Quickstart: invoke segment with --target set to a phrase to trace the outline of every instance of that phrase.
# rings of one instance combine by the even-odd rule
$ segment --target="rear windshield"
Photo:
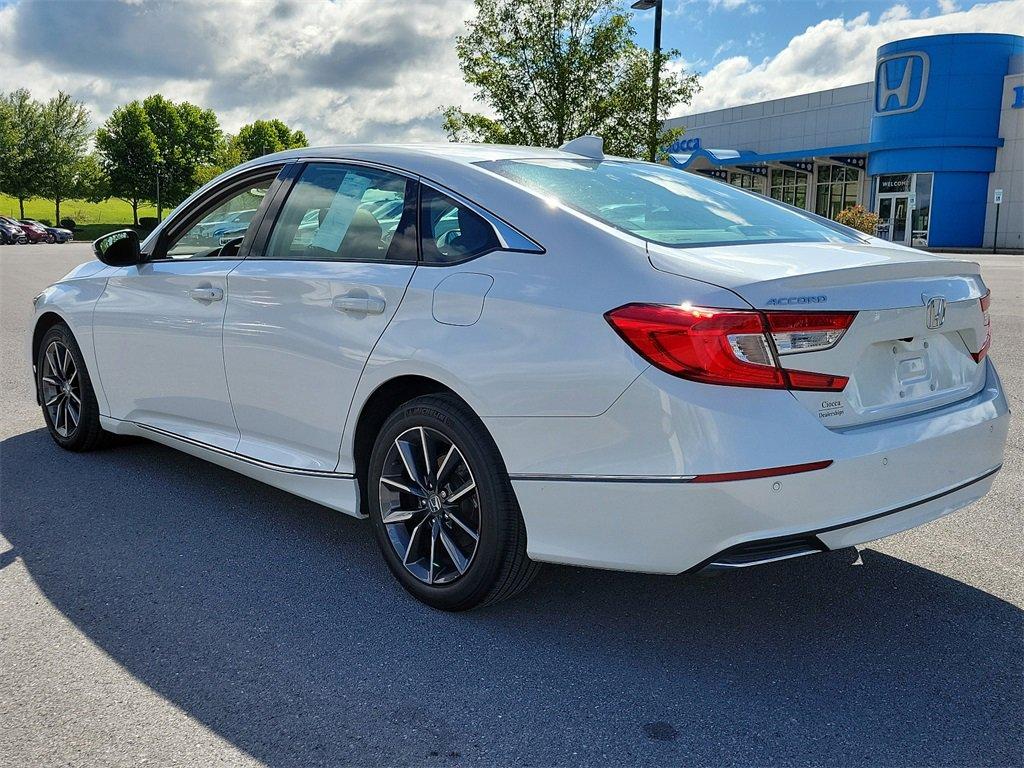
[[[684,247],[781,242],[861,242],[851,234],[755,193],[749,193],[715,180],[665,166],[610,160],[533,159],[479,162],[479,166],[494,172],[595,219],[653,243]]]

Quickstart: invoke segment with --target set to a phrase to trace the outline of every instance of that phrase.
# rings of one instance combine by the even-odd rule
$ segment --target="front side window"
[[[226,197],[221,197],[207,210],[199,215],[199,219],[183,233],[172,241],[166,250],[166,257],[175,260],[203,257],[214,257],[222,254],[225,245],[230,244],[237,253],[237,244],[245,235],[253,218],[259,209],[275,177],[269,176],[230,192]]]
[[[291,191],[276,222],[264,257],[274,259],[368,261],[416,261],[416,182],[394,173],[370,168],[329,163],[307,165]]]
[[[468,207],[429,187],[424,186],[421,193],[421,224],[423,261],[429,264],[447,264],[456,263],[470,259],[501,247],[493,228],[486,220]]]
[[[763,197],[751,194],[714,180],[668,167],[614,160],[594,161],[566,159],[486,161],[479,165],[593,218],[651,242],[680,247],[773,242],[860,242],[853,237]]]

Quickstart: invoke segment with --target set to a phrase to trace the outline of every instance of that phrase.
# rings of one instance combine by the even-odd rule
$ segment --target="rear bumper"
[[[771,543],[783,545],[775,551],[780,557],[801,554],[800,543],[809,551],[840,548],[877,539],[935,520],[984,496],[1002,462],[1010,415],[995,370],[989,364],[986,387],[974,397],[946,408],[881,425],[871,425],[839,433],[814,425],[829,435],[819,440],[814,458],[834,458],[834,463],[825,469],[786,476],[701,484],[667,476],[640,479],[512,474],[513,483],[527,526],[529,554],[536,560],[642,572],[677,574],[719,561],[734,566],[774,559]],[[737,550],[757,551],[756,542],[771,556],[733,557]],[[769,454],[759,465],[776,466],[799,461],[779,461]],[[796,429],[788,442],[807,442]]]

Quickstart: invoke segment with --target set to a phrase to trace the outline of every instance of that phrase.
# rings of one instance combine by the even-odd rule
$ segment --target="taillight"
[[[982,312],[985,331],[985,339],[980,350],[971,354],[975,361],[979,363],[985,358],[990,347],[991,341],[991,322],[989,310],[991,299],[991,293],[988,289],[985,295],[980,298],[980,307]]]
[[[643,304],[628,304],[605,314],[607,321],[631,347],[652,364],[673,375],[704,383],[737,386],[783,389],[840,391],[847,385],[848,377],[782,369],[778,364],[776,344],[786,345],[786,354],[826,349],[834,345],[853,320],[855,313],[759,312],[755,311]]]
[[[834,346],[850,326],[856,313],[852,312],[795,312],[781,311],[767,313],[768,323],[779,355],[785,355],[813,351],[823,351]]]

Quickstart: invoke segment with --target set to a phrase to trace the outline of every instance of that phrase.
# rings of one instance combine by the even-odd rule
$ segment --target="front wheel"
[[[40,345],[36,367],[37,384],[45,422],[52,438],[60,447],[73,451],[89,451],[105,443],[108,434],[100,426],[98,404],[80,350],[69,327],[59,322],[47,332]]]
[[[414,597],[431,606],[446,610],[464,610],[511,597],[526,587],[540,568],[526,556],[526,529],[500,454],[482,423],[466,405],[451,395],[431,395],[414,399],[400,407],[385,423],[374,445],[368,474],[369,510],[376,539],[391,572]]]

